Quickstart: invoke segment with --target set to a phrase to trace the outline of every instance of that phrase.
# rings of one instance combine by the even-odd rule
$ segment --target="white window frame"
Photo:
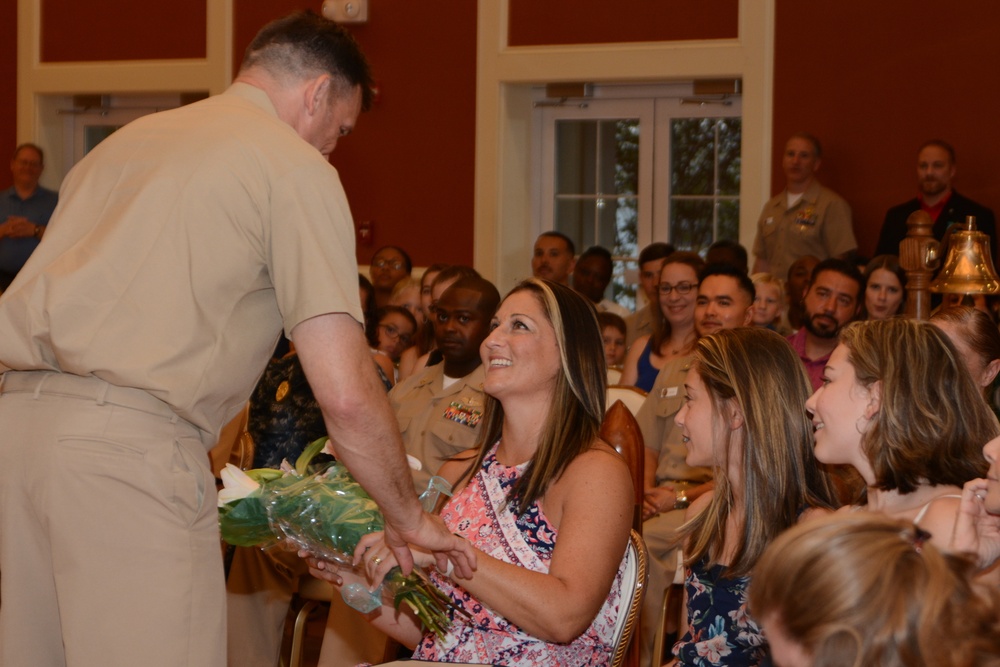
[[[654,85],[617,85],[594,86],[594,97],[554,102],[544,100],[544,89],[535,89],[533,181],[536,186],[533,198],[533,236],[554,229],[556,120],[602,120],[638,117],[640,125],[637,238],[640,249],[655,240],[669,241],[669,217],[671,190],[670,158],[671,152],[671,121],[678,118],[742,117],[742,96],[732,95],[723,100],[704,97],[696,104],[690,82]]]
[[[743,86],[740,242],[751,246],[760,208],[770,196],[775,0],[738,0],[737,36],[727,39],[636,43],[509,46],[509,0],[478,0],[474,266],[504,292],[530,273],[534,189],[532,165],[532,88],[548,83],[612,81],[622,83],[708,79],[742,79]]]

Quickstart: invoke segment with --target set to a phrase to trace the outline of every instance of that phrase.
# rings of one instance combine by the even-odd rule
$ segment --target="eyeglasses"
[[[668,295],[675,290],[680,295],[685,295],[689,293],[694,289],[698,287],[699,283],[695,282],[681,282],[674,285],[667,283],[660,283],[658,286],[659,293],[663,295]]]
[[[407,334],[402,334],[398,328],[393,325],[384,325],[380,324],[379,326],[390,338],[398,340],[408,346],[411,342],[411,336]]]
[[[385,260],[377,260],[372,263],[372,266],[382,269],[385,268],[390,267],[394,270],[403,270],[405,267],[404,263],[400,261],[391,262],[391,263]]]

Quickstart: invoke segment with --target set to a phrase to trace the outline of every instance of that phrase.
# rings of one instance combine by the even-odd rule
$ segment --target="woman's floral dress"
[[[766,654],[766,643],[757,624],[747,613],[747,591],[750,578],[746,576],[733,578],[723,577],[725,566],[719,565],[708,566],[704,560],[689,568],[686,580],[688,627],[684,637],[674,645],[673,652],[681,665],[701,667],[717,666],[736,667],[756,667]]]
[[[433,570],[431,575],[435,582],[456,604],[467,612],[471,618],[452,612],[452,625],[446,637],[439,639],[428,632],[415,651],[413,658],[433,661],[535,666],[589,666],[608,665],[614,652],[613,633],[621,596],[622,563],[606,600],[592,623],[582,635],[569,644],[553,644],[531,636],[474,597],[463,588]],[[509,468],[496,461],[494,446],[479,471],[464,489],[445,506],[442,517],[451,530],[469,539],[477,548],[498,559],[544,573],[548,571],[557,533],[537,502],[518,518],[506,506],[507,493],[528,464]]]

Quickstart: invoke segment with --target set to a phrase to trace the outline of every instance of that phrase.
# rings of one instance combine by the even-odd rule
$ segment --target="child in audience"
[[[979,589],[973,582],[974,566],[968,560],[944,554],[927,540],[928,535],[913,523],[870,514],[857,513],[836,515],[795,527],[778,537],[759,560],[750,589],[750,603],[756,618],[763,624],[774,663],[781,667],[838,667],[854,665],[868,667],[996,667],[1000,662],[1000,611],[995,590]]]
[[[412,314],[405,308],[398,306],[386,306],[377,310],[373,319],[375,326],[369,328],[366,333],[376,363],[391,381],[390,387],[398,381],[395,366],[404,350],[411,346],[412,338],[416,331],[416,322]]]
[[[785,320],[787,307],[783,283],[780,279],[769,273],[755,273],[751,278],[756,290],[756,295],[753,307],[753,325],[770,329],[786,336],[788,332],[788,326]]]
[[[405,278],[396,284],[390,296],[389,305],[405,307],[413,316],[417,325],[417,331],[421,330],[425,322],[424,312],[421,306],[421,285],[420,281],[414,278]]]
[[[624,319],[616,314],[608,312],[599,312],[597,315],[604,346],[605,361],[609,369],[616,369],[620,370],[625,357],[626,349],[626,325]]]

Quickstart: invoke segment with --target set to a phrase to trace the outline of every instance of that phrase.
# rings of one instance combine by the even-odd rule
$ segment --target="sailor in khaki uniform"
[[[432,315],[437,349],[432,357],[440,357],[442,361],[405,380],[392,390],[389,396],[412,466],[419,462],[419,468],[412,471],[418,492],[426,488],[429,480],[446,460],[473,446],[483,413],[484,399],[482,388],[484,376],[479,349],[489,332],[489,323],[499,302],[499,294],[492,284],[481,278],[463,278],[447,289],[438,302]]]

